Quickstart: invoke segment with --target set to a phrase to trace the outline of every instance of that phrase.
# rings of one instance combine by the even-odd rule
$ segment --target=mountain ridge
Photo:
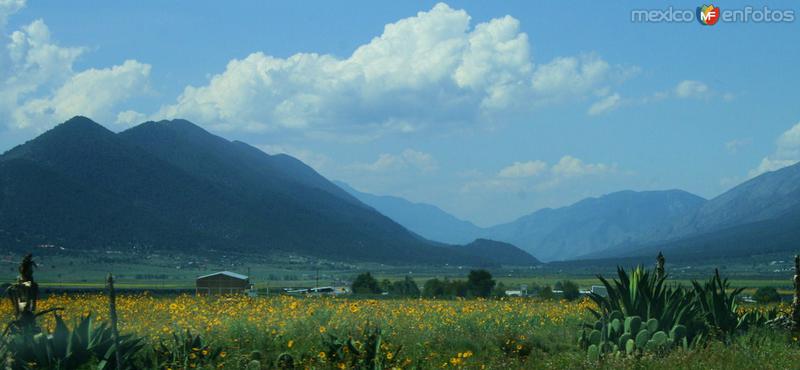
[[[493,262],[489,259],[477,257],[455,247],[426,241],[356,200],[300,162],[285,156],[273,157],[254,148],[222,139],[185,120],[152,122],[116,134],[85,117],[74,117],[38,137],[8,151],[0,157],[0,241],[15,247],[49,243],[84,249],[115,247],[176,248],[190,251],[238,249],[257,252],[288,251],[330,258],[398,263],[442,264],[446,263],[479,265]],[[59,184],[70,192],[68,196],[61,191]]]
[[[762,174],[746,181],[705,203],[691,218],[676,226],[676,230],[668,239],[619,248],[612,248],[601,253],[587,254],[585,258],[599,258],[607,256],[638,256],[660,250],[665,252],[682,256],[703,256],[718,255],[735,256],[754,255],[777,252],[797,252],[796,245],[800,244],[800,232],[794,232],[800,228],[800,162],[780,169]]]
[[[340,181],[333,181],[336,185],[359,200],[391,218],[412,231],[428,239],[446,243],[463,244],[471,242],[483,235],[483,229],[468,221],[462,220],[444,211],[437,206],[425,203],[417,203],[409,201],[401,197],[382,195],[376,195],[356,190],[350,185]]]
[[[454,243],[465,243],[476,238],[485,238],[510,243],[543,260],[554,260],[575,258],[585,254],[646,240],[655,240],[669,234],[675,220],[687,216],[706,200],[683,190],[641,191],[624,190],[581,200],[570,205],[557,208],[543,208],[510,222],[483,228],[457,218],[432,205],[421,203],[414,203],[399,197],[374,195],[358,191],[343,182],[335,182],[358,199],[390,217],[411,230],[428,239]],[[643,219],[648,220],[646,227],[639,227]],[[653,207],[660,212],[652,215]]]

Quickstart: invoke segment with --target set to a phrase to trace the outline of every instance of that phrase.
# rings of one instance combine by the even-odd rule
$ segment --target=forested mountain
[[[0,156],[0,242],[11,248],[26,248],[38,244],[53,244],[70,248],[98,249],[139,247],[180,250],[191,253],[213,250],[260,252],[285,251],[335,259],[377,261],[388,263],[433,263],[485,264],[486,260],[464,252],[457,247],[432,243],[416,235],[347,194],[298,160],[284,155],[271,156],[243,143],[226,141],[184,120],[148,122],[117,135],[85,117],[76,117]]]

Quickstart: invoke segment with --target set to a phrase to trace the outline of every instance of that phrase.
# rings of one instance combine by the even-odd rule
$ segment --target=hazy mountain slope
[[[414,203],[400,197],[375,195],[358,191],[343,182],[334,182],[340,187],[359,200],[414,232],[428,239],[446,243],[459,244],[467,243],[484,234],[484,230],[470,222],[461,220],[433,205],[422,203]]]
[[[669,234],[670,227],[690,216],[706,201],[702,198],[680,190],[646,191],[642,192],[624,191],[609,194],[601,197],[585,199],[569,206],[556,209],[544,209],[523,217],[513,222],[489,228],[487,237],[511,243],[527,251],[544,261],[569,259],[615,246],[637,243],[643,240],[656,240]]]
[[[709,232],[691,236],[668,242],[651,244],[627,251],[619,256],[629,257],[654,255],[660,251],[671,257],[681,260],[687,260],[709,258],[731,258],[782,252],[788,255],[796,254],[800,249],[800,207],[796,207],[787,211],[777,218],[742,224]],[[603,257],[615,257],[614,253]]]
[[[739,256],[769,253],[780,251],[795,251],[800,243],[800,232],[797,231],[800,226],[800,163],[776,171],[763,174],[747,181],[708,201],[690,217],[677,224],[667,241],[646,241],[628,246],[610,249],[601,253],[589,254],[586,258],[602,258],[610,256],[635,256],[652,253],[660,249],[673,255],[700,256],[708,255],[718,257],[722,255]]]
[[[77,117],[0,156],[0,231],[16,247],[26,247],[33,243],[56,243],[73,248],[104,248],[110,246],[143,245],[150,248],[180,248],[188,252],[208,248],[261,252],[281,250],[345,260],[369,260],[387,263],[483,263],[479,259],[453,247],[439,246],[422,239],[341,191],[310,169],[284,157],[273,158],[248,146],[218,138],[185,121],[175,123],[150,123],[118,135],[83,117]]]
[[[538,265],[542,263],[533,256],[513,245],[507,243],[485,239],[476,239],[476,240],[462,247],[467,253],[485,258],[489,258],[493,261],[503,265],[524,266]]]
[[[701,232],[707,232],[735,225],[776,218],[800,204],[800,163],[776,171],[765,173],[749,180],[710,200],[699,209],[694,216],[681,225],[680,232],[685,235]]]

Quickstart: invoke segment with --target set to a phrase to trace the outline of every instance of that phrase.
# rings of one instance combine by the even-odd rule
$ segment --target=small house
[[[228,271],[222,271],[198,277],[196,280],[196,294],[201,295],[243,294],[252,288],[248,276]]]

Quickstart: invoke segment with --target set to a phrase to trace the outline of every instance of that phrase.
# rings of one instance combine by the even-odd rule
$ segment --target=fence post
[[[107,279],[107,285],[109,297],[109,304],[110,316],[112,328],[112,333],[115,351],[115,355],[116,369],[120,370],[122,366],[121,361],[121,357],[119,345],[119,335],[117,322],[116,299],[115,291],[114,286],[113,275],[109,272]]]

